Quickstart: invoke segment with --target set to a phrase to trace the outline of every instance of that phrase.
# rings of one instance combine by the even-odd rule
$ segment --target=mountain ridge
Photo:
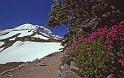
[[[5,29],[5,30],[2,30],[0,31],[0,36],[5,35],[5,34],[8,34],[8,33],[13,31],[14,33],[22,33],[22,34],[28,34],[24,36],[27,36],[29,33],[30,35],[34,35],[34,34],[41,34],[50,38],[52,38],[52,39],[60,40],[63,37],[60,37],[61,36],[55,35],[50,30],[43,26],[39,26],[39,25],[28,24],[30,23],[23,24],[19,26],[11,29]],[[21,32],[21,31],[24,31],[24,32]],[[15,31],[15,32],[14,31]],[[1,40],[1,39],[0,40]]]

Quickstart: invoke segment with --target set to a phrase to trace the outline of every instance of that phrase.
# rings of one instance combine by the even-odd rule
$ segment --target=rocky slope
[[[22,63],[11,63],[3,65],[2,65],[3,67],[0,68],[5,71],[0,72],[0,78],[82,78],[80,77],[72,70],[77,69],[74,65],[73,61],[72,63],[71,61],[69,66],[67,63],[68,60],[67,60],[63,62],[62,61],[62,57],[64,56],[64,52],[55,52],[57,53],[53,53],[43,58],[38,60],[38,59],[35,60],[31,62],[27,62],[20,64]],[[6,71],[4,67],[5,65],[6,67]]]
[[[0,73],[0,78],[57,78],[59,77],[59,73],[60,59],[62,57],[63,53],[61,52],[57,53],[54,53],[43,58],[38,60],[37,59],[31,62],[27,62],[16,66],[10,69],[3,71],[5,72]],[[9,66],[12,65],[11,63]]]

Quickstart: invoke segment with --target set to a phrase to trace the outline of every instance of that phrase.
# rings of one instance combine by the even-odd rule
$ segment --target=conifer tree
[[[83,32],[82,34],[86,33],[85,34],[85,35],[95,31],[100,26],[107,25],[111,26],[115,23],[121,20],[123,15],[120,11],[119,9],[118,9],[113,5],[108,2],[110,0],[55,0],[53,5],[52,8],[50,15],[50,17],[48,21],[48,23],[47,25],[51,27],[57,27],[62,25],[66,25],[69,29],[70,32],[68,36],[69,37],[73,38],[71,39],[72,41],[80,36],[79,32],[80,33]],[[72,34],[73,36],[73,37],[71,36]],[[70,40],[69,42],[71,42]]]

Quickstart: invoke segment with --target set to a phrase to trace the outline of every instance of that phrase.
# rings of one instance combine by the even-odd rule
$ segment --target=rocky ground
[[[4,65],[0,65],[0,78],[81,78],[71,70],[73,69],[71,68],[75,68],[72,62],[71,65],[69,65],[65,63],[62,64],[61,59],[63,57],[64,53],[62,52],[56,52],[58,53],[54,53],[47,56],[43,58],[38,60],[38,59],[35,60],[31,62],[21,63],[9,63]]]
[[[0,65],[0,73],[5,72],[3,71],[11,69],[21,64],[23,63],[21,62],[11,62],[13,63],[1,64]]]

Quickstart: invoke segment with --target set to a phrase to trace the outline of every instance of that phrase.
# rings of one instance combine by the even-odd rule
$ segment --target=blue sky
[[[45,25],[47,22],[48,17],[49,17],[48,15],[50,11],[52,3],[53,3],[53,0],[0,0],[0,29],[5,29],[10,28],[21,25],[21,24],[28,23],[40,25]],[[62,36],[63,35],[67,32],[66,29],[66,27],[59,27],[61,28],[53,29],[52,30],[54,33]]]

